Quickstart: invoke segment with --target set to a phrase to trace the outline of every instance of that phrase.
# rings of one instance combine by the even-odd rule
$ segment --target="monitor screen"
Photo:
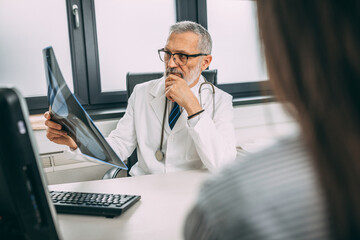
[[[127,167],[124,163],[109,145],[101,133],[97,128],[90,117],[81,105],[75,96],[70,91],[62,75],[53,50],[51,46],[43,50],[45,69],[48,87],[48,94],[49,110],[52,120],[62,125],[62,129],[68,132],[69,136],[76,142],[82,154],[95,161],[108,164],[119,168],[127,170]]]
[[[56,219],[55,210],[52,203],[47,189],[47,185],[42,170],[42,166],[36,146],[32,130],[29,123],[27,109],[25,101],[16,89],[8,88],[0,88],[0,107],[1,111],[0,124],[2,128],[0,136],[0,239],[18,239],[22,240],[43,239],[55,240],[60,238]]]

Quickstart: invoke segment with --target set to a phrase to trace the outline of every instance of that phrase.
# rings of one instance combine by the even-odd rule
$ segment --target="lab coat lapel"
[[[166,101],[165,92],[165,83],[164,78],[160,78],[156,83],[152,89],[151,88],[150,93],[154,98],[151,102],[150,104],[154,111],[156,116],[160,123],[161,124],[162,124],[165,106],[165,99]],[[167,127],[166,129],[166,125],[168,125],[168,122],[165,116],[165,131],[169,132],[171,128]]]

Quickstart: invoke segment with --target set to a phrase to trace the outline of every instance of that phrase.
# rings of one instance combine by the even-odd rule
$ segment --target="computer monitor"
[[[1,111],[0,124],[1,128],[0,141],[0,239],[19,239],[23,240],[44,239],[54,240],[60,238],[56,220],[55,210],[53,206],[47,189],[47,185],[43,173],[41,163],[32,131],[28,119],[27,107],[25,101],[16,89],[8,88],[0,88],[0,107]]]
[[[49,110],[52,120],[62,125],[63,130],[67,131],[69,135],[77,144],[81,152],[91,160],[102,163],[105,163],[119,168],[127,170],[128,168],[107,142],[101,133],[97,128],[90,117],[76,98],[69,89],[62,75],[59,67],[52,47],[48,47],[43,50],[46,76],[48,87],[48,94]]]

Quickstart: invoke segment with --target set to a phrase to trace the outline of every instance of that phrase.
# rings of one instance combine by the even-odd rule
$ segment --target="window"
[[[263,56],[261,51],[257,20],[256,5],[255,1],[214,0],[213,0],[207,0],[207,5],[208,29],[212,36],[213,42],[213,60],[210,68],[218,69],[218,83],[250,82],[264,80],[268,79],[266,72],[266,68]]]
[[[137,0],[127,1],[109,0],[105,1],[101,0],[95,0],[96,26],[99,57],[101,88],[101,92],[126,90],[125,79],[127,72],[147,72],[164,71],[164,65],[159,59],[157,49],[161,48],[165,45],[169,27],[176,22],[175,11],[175,2],[167,0]]]
[[[261,87],[267,78],[257,33],[255,1],[209,0],[105,0],[70,0],[51,2],[44,0],[34,0],[30,2],[23,0],[0,1],[0,81],[0,85],[9,84],[17,86],[27,98],[30,113],[41,113],[47,110],[46,85],[42,49],[50,45],[54,48],[60,67],[66,81],[83,106],[94,118],[93,111],[108,110],[117,112],[127,106],[126,84],[125,80],[127,72],[158,72],[164,70],[164,65],[158,58],[157,49],[164,47],[170,25],[177,21],[188,20],[197,22],[208,28],[213,38],[214,45],[213,52],[214,58],[210,68],[218,70],[218,87],[231,94],[236,98],[258,96],[262,94]],[[122,113],[110,115],[118,118]]]
[[[37,0],[33,1],[21,0],[12,0],[10,1],[0,1],[0,39],[0,85],[9,85],[16,86],[24,96],[28,97],[39,96],[45,96],[47,91],[43,59],[42,53],[42,49],[51,45],[55,49],[62,72],[71,90],[73,90],[72,70],[71,63],[70,49],[65,1],[57,1]]]

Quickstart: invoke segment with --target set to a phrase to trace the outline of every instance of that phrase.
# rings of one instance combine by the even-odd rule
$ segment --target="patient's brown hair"
[[[260,34],[263,41],[270,79],[274,89],[280,101],[291,103],[295,108],[296,112],[292,111],[293,116],[299,121],[307,145],[311,152],[313,162],[319,177],[327,205],[330,231],[333,239],[360,239],[360,1],[356,0],[339,1],[335,0],[303,0],[299,1],[283,0],[258,0],[258,9]]]

